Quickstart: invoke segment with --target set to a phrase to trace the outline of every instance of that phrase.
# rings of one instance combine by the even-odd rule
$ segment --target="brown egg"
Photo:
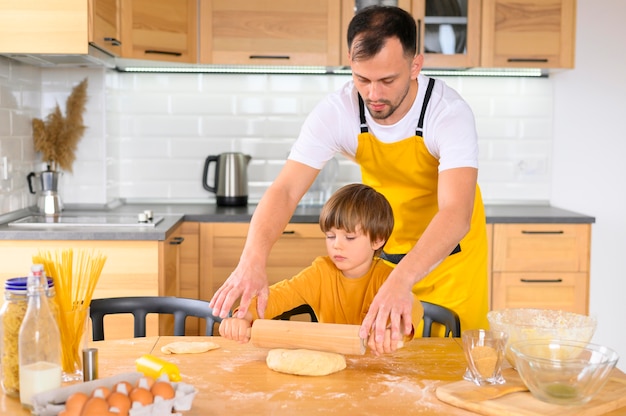
[[[85,403],[89,397],[84,393],[80,392],[76,392],[68,397],[65,404],[65,411],[62,412],[64,416],[79,416],[82,409]]]
[[[164,400],[168,400],[174,398],[175,394],[175,390],[169,382],[161,381],[157,381],[159,382],[155,382],[151,389],[151,393],[156,397],[160,397],[164,399]]]
[[[80,414],[80,416],[106,416],[110,415],[108,403],[107,404],[106,400],[100,397],[91,397],[86,401]]]
[[[126,381],[122,381],[117,383],[113,386],[113,391],[123,393],[127,395],[130,393],[133,388],[132,384],[130,382]]]
[[[141,387],[146,389],[149,390],[151,389],[155,382],[155,381],[152,377],[148,376],[141,376],[143,377],[139,378],[136,384],[136,387]]]
[[[152,393],[148,390],[140,387],[136,387],[130,392],[129,397],[132,403],[137,402],[144,406],[149,405],[153,403],[153,397]]]
[[[91,395],[91,397],[97,397],[105,399],[110,395],[111,391],[109,388],[102,386],[103,387],[98,387],[94,389]]]
[[[111,393],[107,399],[108,404],[112,413],[121,416],[127,416],[131,407],[131,401],[129,397],[125,394],[121,392],[116,391]],[[113,409],[115,407],[116,411]]]

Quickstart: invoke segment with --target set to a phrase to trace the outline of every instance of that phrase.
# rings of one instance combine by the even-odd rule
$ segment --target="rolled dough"
[[[165,345],[161,348],[161,352],[168,354],[183,354],[200,353],[219,348],[218,344],[211,342],[204,342],[182,341],[177,342],[173,342]]]
[[[268,352],[266,360],[268,367],[273,370],[279,372],[296,375],[317,376],[328,375],[342,370],[346,368],[346,364],[345,357],[341,354],[303,349],[273,349]]]

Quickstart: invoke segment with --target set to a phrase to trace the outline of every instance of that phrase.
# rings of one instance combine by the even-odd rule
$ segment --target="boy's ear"
[[[371,244],[373,250],[375,251],[383,247],[386,242],[386,240],[384,239],[379,239]]]

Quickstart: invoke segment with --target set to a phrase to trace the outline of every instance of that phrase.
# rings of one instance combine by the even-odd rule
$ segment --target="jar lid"
[[[11,278],[6,280],[5,285],[5,290],[12,291],[27,291],[27,277],[17,277],[15,278]],[[48,283],[48,288],[54,288],[54,283],[52,278],[48,277],[47,279]]]

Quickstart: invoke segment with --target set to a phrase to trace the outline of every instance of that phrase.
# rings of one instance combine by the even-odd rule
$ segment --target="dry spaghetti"
[[[63,355],[62,360],[64,375],[73,374],[82,370],[80,346],[84,336],[88,315],[88,308],[107,257],[99,253],[83,251],[78,251],[76,257],[72,249],[53,252],[41,252],[33,257],[33,262],[43,264],[46,274],[53,279],[56,292],[55,298],[58,310],[58,319]]]

